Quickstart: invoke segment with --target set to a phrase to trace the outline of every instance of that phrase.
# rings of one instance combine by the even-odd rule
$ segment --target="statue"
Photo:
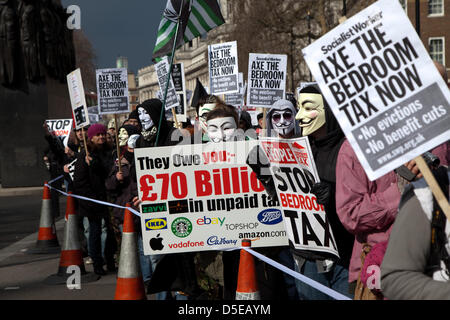
[[[17,18],[13,6],[12,1],[8,0],[0,0],[0,82],[5,85],[11,85],[15,83],[17,76],[18,42]]]
[[[43,47],[41,51],[42,53],[41,59],[49,75],[54,78],[58,78],[58,66],[56,62],[58,61],[58,50],[56,32],[57,34],[57,23],[53,14],[52,10],[52,5],[51,0],[42,0],[41,3],[40,13],[41,29],[43,33]]]
[[[45,73],[40,58],[39,35],[40,34],[38,26],[39,18],[37,9],[33,0],[21,0],[18,10],[19,10],[19,16],[22,48],[24,59],[25,75],[28,80],[34,82],[45,76]]]

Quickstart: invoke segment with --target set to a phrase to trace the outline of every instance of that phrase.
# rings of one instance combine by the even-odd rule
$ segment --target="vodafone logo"
[[[168,244],[169,248],[173,249],[182,248],[186,248],[203,247],[204,245],[204,241],[194,242],[196,241],[188,241],[186,242],[182,242],[170,244]]]

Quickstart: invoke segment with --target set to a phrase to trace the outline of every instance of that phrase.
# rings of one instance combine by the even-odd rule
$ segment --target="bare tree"
[[[248,70],[248,54],[252,52],[257,53],[288,54],[288,70],[287,87],[288,91],[294,91],[300,81],[310,81],[310,74],[302,55],[301,50],[339,24],[339,19],[343,14],[343,0],[286,0],[282,1],[272,0],[242,0],[230,2],[233,15],[234,31],[230,33],[229,40],[238,40],[239,70]],[[376,0],[346,0],[347,16],[356,14]]]

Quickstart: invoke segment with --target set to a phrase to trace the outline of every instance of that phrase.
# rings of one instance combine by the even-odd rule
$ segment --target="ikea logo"
[[[145,220],[145,224],[146,230],[158,230],[167,229],[167,222],[166,218],[155,218],[153,219],[147,219]]]

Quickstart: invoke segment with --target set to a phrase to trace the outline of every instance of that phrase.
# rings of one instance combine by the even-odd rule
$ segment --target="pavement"
[[[38,236],[38,227],[32,232],[17,236],[16,226],[25,220],[24,213],[18,214],[16,219],[11,219],[17,216],[10,212],[14,203],[21,202],[28,207],[24,210],[29,216],[33,216],[34,222],[27,225],[39,225],[41,201],[37,200],[42,193],[42,187],[35,188],[16,188],[10,189],[0,188],[1,205],[0,209],[1,231],[0,239],[2,243],[7,245],[0,246],[0,300],[114,300],[117,272],[110,272],[96,281],[88,283],[81,283],[81,289],[69,289],[65,284],[59,285],[49,285],[44,282],[48,277],[57,273],[59,265],[60,252],[52,254],[30,254],[29,250],[35,246]],[[63,246],[65,220],[64,220],[66,197],[60,196],[60,215],[55,224],[59,245]],[[87,272],[93,272],[93,265],[84,263]],[[148,300],[154,300],[154,295],[147,295]]]

